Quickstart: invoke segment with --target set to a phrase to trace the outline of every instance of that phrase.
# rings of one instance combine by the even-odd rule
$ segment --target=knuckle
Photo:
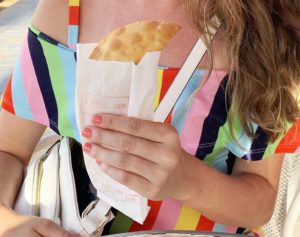
[[[130,131],[134,133],[136,133],[140,132],[142,124],[142,121],[136,118],[131,118],[133,117],[129,118],[128,125],[129,132]]]
[[[166,139],[177,138],[179,136],[178,133],[178,132],[173,126],[169,125],[165,130],[164,132],[164,136]]]
[[[120,152],[119,154],[119,158],[118,165],[122,168],[126,169],[128,165],[128,160],[129,154],[125,152]]]
[[[91,153],[90,151],[91,157],[92,157],[97,159],[101,157],[102,150],[101,147],[100,147],[96,145],[95,144],[92,148]]]
[[[103,135],[104,131],[100,129],[97,129],[96,136],[98,137],[96,138],[99,143],[101,143],[103,140]]]
[[[168,128],[169,132],[169,135],[173,137],[174,136],[178,137],[176,136],[178,136],[178,131],[175,129],[176,128],[170,125]]]
[[[120,182],[125,185],[127,185],[129,182],[129,174],[126,172],[121,172],[119,176]]]
[[[40,219],[40,222],[36,224],[41,225],[39,226],[43,229],[49,229],[53,228],[53,224],[54,225],[52,221],[45,219]]]
[[[113,118],[111,116],[107,115],[106,114],[103,118],[103,122],[102,122],[104,126],[104,127],[109,128],[113,128],[114,124],[113,122]]]
[[[157,173],[157,183],[161,185],[164,184],[169,176],[169,172],[165,172],[167,171],[162,169]]]
[[[177,167],[179,160],[178,162],[177,154],[172,150],[169,149],[165,151],[164,162],[165,160],[164,164],[165,162],[165,167],[169,169],[173,169],[173,168]]]
[[[131,150],[133,146],[133,140],[131,136],[129,135],[124,135],[122,139],[121,146],[121,150],[125,152],[127,152]]]

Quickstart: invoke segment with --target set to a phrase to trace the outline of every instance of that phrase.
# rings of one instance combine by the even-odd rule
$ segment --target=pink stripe
[[[294,153],[295,154],[300,153],[300,146],[299,146]]]
[[[38,122],[47,126],[49,126],[49,121],[47,112],[45,107],[44,102],[39,86],[33,65],[29,49],[28,42],[29,41],[25,40],[22,49],[20,61],[21,61],[22,78],[25,90],[26,96],[27,96],[29,105],[31,109],[32,114],[34,121]]]
[[[174,200],[168,199],[163,201],[160,208],[159,213],[154,224],[152,228],[154,230],[172,230],[174,229],[180,214],[182,205],[178,202]]]
[[[188,113],[182,133],[180,138],[182,147],[190,154],[195,155],[197,150],[200,137],[202,132],[203,124],[205,119],[208,115],[210,111],[214,98],[220,84],[220,83],[227,73],[226,71],[220,71],[213,71],[205,85],[202,88],[195,96],[192,103],[190,110]],[[207,74],[202,78],[206,79]]]
[[[228,233],[235,234],[238,228],[236,227],[234,227],[226,226],[226,231],[224,232]]]

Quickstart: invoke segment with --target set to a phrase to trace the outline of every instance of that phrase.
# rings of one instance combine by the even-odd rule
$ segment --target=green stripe
[[[124,213],[118,212],[111,226],[109,233],[110,234],[126,233],[130,231],[129,230],[132,224],[133,224],[133,220],[123,214]]]
[[[233,141],[233,139],[230,133],[229,125],[229,121],[227,117],[226,123],[222,126],[220,128],[218,132],[218,136],[212,152],[205,157],[204,161],[207,165],[212,166],[216,158],[224,149],[229,143]],[[238,116],[236,116],[234,117],[233,126],[233,131],[235,135],[235,137],[237,137],[239,133],[241,128],[241,124],[239,118],[238,120]]]
[[[265,151],[262,159],[268,158],[269,157],[275,154],[275,151],[280,141],[282,137],[281,136],[279,140],[278,138],[274,143],[269,143]]]
[[[41,34],[40,33],[40,31],[31,24],[29,27],[31,31],[37,35]]]
[[[63,66],[61,60],[57,46],[44,41],[40,39],[39,40],[43,48],[44,53],[47,63],[50,75],[51,81],[52,86],[56,100],[58,109],[58,126],[59,130],[62,135],[70,137],[74,137],[73,130],[70,124],[68,117],[68,100],[66,92],[66,88],[64,78]]]
[[[263,159],[268,158],[275,154],[275,152],[278,146],[282,139],[285,135],[284,133],[283,135],[279,136],[279,137],[274,143],[270,143],[267,147],[263,156]],[[287,131],[294,125],[290,123],[287,126]]]

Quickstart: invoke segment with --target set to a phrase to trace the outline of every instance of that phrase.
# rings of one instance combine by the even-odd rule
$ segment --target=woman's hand
[[[5,207],[0,206],[0,214],[1,218],[0,225],[0,237],[59,237],[80,237],[79,235],[75,235],[68,232],[64,230],[60,227],[51,221],[46,219],[30,216],[24,216],[16,214],[15,212]]]
[[[117,181],[129,187],[144,196],[153,200],[160,200],[166,198],[171,198],[184,201],[186,193],[185,189],[185,175],[187,171],[188,156],[181,147],[177,131],[172,126],[164,124],[123,116],[105,114],[94,116],[91,126],[87,126],[81,133],[86,138],[86,142],[83,147],[84,151],[95,159],[105,173]]]

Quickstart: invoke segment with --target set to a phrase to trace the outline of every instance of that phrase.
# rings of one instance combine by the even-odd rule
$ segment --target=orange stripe
[[[160,98],[160,102],[168,90],[170,86],[173,82],[176,76],[179,71],[179,69],[174,69],[170,68],[172,69],[165,69],[163,73],[163,78],[161,91]]]
[[[151,230],[158,215],[162,202],[160,201],[154,201],[150,200],[149,199],[148,204],[151,208],[149,213],[143,225],[140,224],[136,222],[133,223],[129,230],[129,232],[140,231]]]
[[[300,117],[295,124],[290,128],[286,134],[281,140],[279,144],[276,149],[275,153],[294,153],[296,150],[300,145]]]
[[[205,216],[201,215],[200,219],[196,228],[196,230],[207,231],[212,231],[214,227],[214,225],[215,223],[207,218]]]
[[[3,109],[4,109],[9,112],[13,114],[15,114],[14,105],[13,107],[12,93],[11,89],[12,85],[11,86],[12,82],[12,75],[5,90],[2,100],[2,105]]]
[[[171,124],[172,120],[172,118],[173,108],[170,113],[166,119],[165,122],[167,124]]]
[[[80,8],[77,6],[70,6],[69,9],[69,25],[79,25],[80,13]]]

